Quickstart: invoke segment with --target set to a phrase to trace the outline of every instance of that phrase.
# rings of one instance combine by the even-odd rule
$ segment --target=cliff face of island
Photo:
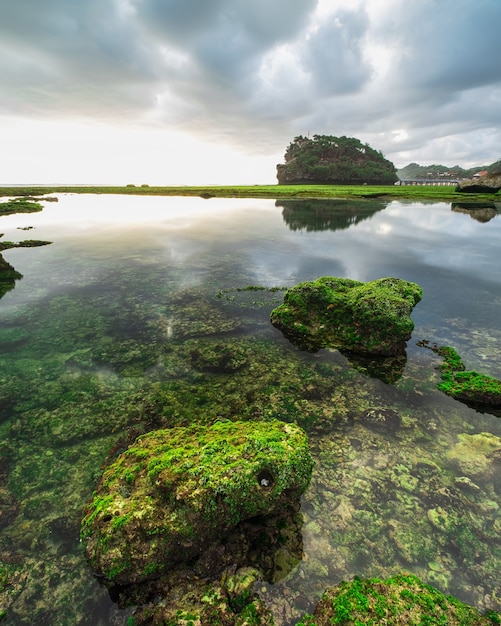
[[[277,165],[277,178],[279,184],[372,184],[390,185],[398,180],[395,166],[379,152],[355,138],[314,135],[313,138],[300,136],[295,138],[287,148],[284,157],[286,163]]]

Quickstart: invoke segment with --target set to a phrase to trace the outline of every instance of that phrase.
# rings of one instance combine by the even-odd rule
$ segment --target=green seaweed
[[[415,626],[479,626],[499,623],[500,615],[490,610],[482,616],[476,609],[459,601],[451,595],[445,595],[429,585],[425,584],[415,575],[402,574],[383,580],[378,578],[362,579],[356,576],[352,582],[343,582],[327,591],[318,605],[313,615],[307,615],[295,626],[325,626],[332,625],[347,626],[352,625],[361,626],[365,624],[375,626],[383,623],[392,626],[408,624]]]
[[[3,202],[0,202],[0,215],[7,215],[17,213],[29,213],[42,211],[43,207],[40,203],[27,199],[21,197],[11,200]]]
[[[443,363],[437,368],[441,371],[442,382],[438,383],[437,388],[452,397],[473,407],[501,407],[501,380],[473,371],[465,371],[465,367],[458,353],[451,347],[432,344],[426,341],[420,341],[419,345],[429,348],[444,358]]]
[[[39,247],[51,244],[52,242],[48,241],[38,240],[25,240],[20,242],[16,242],[4,241],[0,242],[0,251],[2,251],[13,248],[20,248]]]

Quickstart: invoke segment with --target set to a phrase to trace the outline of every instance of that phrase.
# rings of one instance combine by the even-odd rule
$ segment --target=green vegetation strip
[[[369,198],[405,199],[419,201],[485,201],[492,201],[500,197],[499,194],[468,194],[456,192],[454,186],[406,185],[377,186],[367,185],[354,186],[348,185],[265,185],[243,186],[169,186],[128,185],[124,186],[65,186],[43,187],[0,187],[0,196],[36,196],[55,193],[147,195],[170,196],[198,196],[209,199],[213,197],[278,199],[283,198],[299,199],[304,198],[360,199]]]

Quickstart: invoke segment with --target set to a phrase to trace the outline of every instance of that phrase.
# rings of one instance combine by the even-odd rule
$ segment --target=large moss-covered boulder
[[[483,616],[474,608],[449,595],[444,595],[436,589],[421,582],[417,577],[410,575],[398,575],[385,580],[374,578],[363,580],[357,577],[352,582],[343,582],[336,586],[327,590],[312,615],[304,617],[297,626],[328,626],[335,624],[340,626],[385,624],[391,626],[410,624],[420,625],[475,626],[486,626],[500,623],[501,615],[493,611],[489,611]]]
[[[276,511],[297,499],[309,484],[313,463],[304,431],[292,424],[274,422],[218,422],[209,427],[196,426],[155,431],[142,436],[115,460],[106,471],[92,501],[87,505],[81,531],[89,563],[98,575],[117,584],[135,583],[160,575],[176,563],[193,558],[212,541],[219,539],[229,530],[245,519]]]
[[[414,325],[410,316],[414,306],[422,299],[422,288],[417,284],[396,278],[384,278],[365,283],[345,278],[321,277],[315,281],[301,283],[285,292],[283,304],[273,310],[271,314],[271,323],[280,329],[287,338],[301,349],[315,351],[321,348],[332,347],[357,353],[390,356],[401,354],[405,349],[405,342],[410,338]]]

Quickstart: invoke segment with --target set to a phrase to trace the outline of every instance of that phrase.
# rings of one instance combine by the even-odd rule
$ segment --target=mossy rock
[[[299,284],[285,292],[283,304],[273,310],[271,314],[271,322],[293,343],[301,349],[312,351],[330,347],[362,354],[371,354],[385,356],[394,356],[405,352],[405,342],[410,338],[414,325],[410,316],[414,306],[422,299],[422,288],[417,284],[396,278],[384,278],[366,283],[344,278],[322,277],[314,281]]]
[[[365,624],[374,626],[385,624],[389,626],[406,625],[451,626],[484,626],[501,623],[501,615],[490,610],[483,616],[474,608],[463,603],[450,595],[446,596],[434,588],[421,582],[417,577],[410,575],[398,575],[385,580],[374,578],[363,580],[357,577],[352,582],[343,582],[336,586],[327,590],[315,610],[313,616],[305,616],[297,626],[330,626],[334,624],[342,626],[350,626],[354,624],[361,626]]]
[[[6,215],[18,213],[27,213],[38,212],[43,210],[43,206],[39,202],[33,201],[23,198],[17,198],[12,200],[4,201],[0,202],[0,215]]]
[[[15,281],[23,278],[22,274],[16,271],[14,267],[9,264],[3,257],[0,253],[0,298],[2,297],[9,291],[15,287]]]
[[[20,242],[9,242],[11,241],[0,242],[0,251],[1,251],[13,248],[30,247],[39,247],[51,244],[53,242],[41,240],[25,240]]]
[[[134,583],[158,576],[174,564],[193,558],[210,542],[220,538],[240,522],[255,516],[273,513],[299,498],[309,484],[313,465],[305,433],[297,426],[278,421],[266,422],[226,422],[217,422],[209,427],[197,426],[155,431],[142,436],[115,460],[105,472],[93,500],[87,505],[81,529],[82,538],[86,541],[86,554],[90,564],[97,574],[114,583],[123,584]]]
[[[455,373],[450,380],[446,380],[438,385],[438,388],[454,398],[472,407],[501,407],[501,381],[492,377],[472,371],[460,371]]]
[[[436,344],[431,344],[424,339],[417,344],[430,349],[445,358],[439,369],[441,373],[442,382],[437,385],[438,389],[457,400],[475,409],[501,408],[501,380],[473,371],[465,371],[465,367],[459,354],[451,346],[440,346]]]

